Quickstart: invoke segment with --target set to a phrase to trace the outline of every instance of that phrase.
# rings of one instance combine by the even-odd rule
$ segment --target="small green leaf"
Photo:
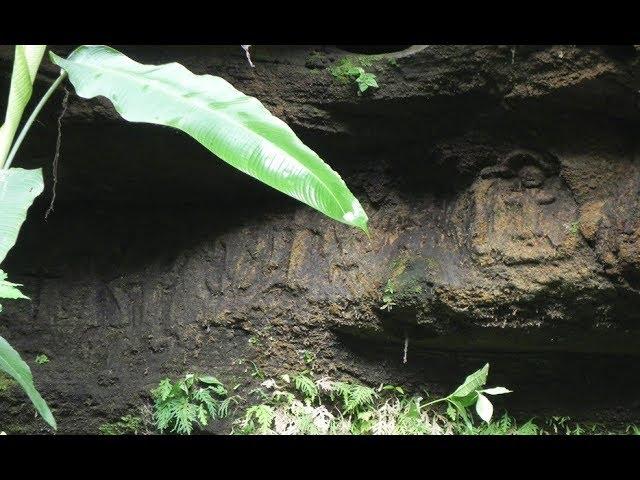
[[[200,377],[199,378],[200,382],[211,385],[222,385],[222,381],[221,383],[216,377],[210,376],[202,376]]]
[[[37,364],[42,365],[49,363],[50,361],[47,355],[43,354],[40,354],[36,356],[35,361]]]
[[[356,80],[357,84],[358,82],[359,91],[362,92],[366,91],[369,87],[373,87],[378,88],[378,86],[375,75],[371,73],[362,73]]]
[[[485,422],[490,423],[493,413],[493,406],[486,396],[479,394],[478,399],[476,405],[476,411],[478,414]]]

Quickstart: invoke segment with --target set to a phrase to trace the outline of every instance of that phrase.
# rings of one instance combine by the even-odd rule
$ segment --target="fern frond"
[[[312,402],[318,397],[319,392],[314,380],[302,372],[293,377],[294,386],[298,390],[307,398]]]
[[[155,425],[158,430],[162,433],[168,428],[173,415],[171,408],[166,404],[162,404],[160,405],[156,405],[155,411],[153,416]]]
[[[199,388],[193,395],[193,399],[198,402],[204,405],[210,416],[215,420],[217,415],[218,411],[219,402],[211,396],[208,389],[203,388]]]
[[[260,405],[255,405],[249,408],[246,413],[246,418],[247,422],[251,421],[254,418],[260,427],[260,430],[265,431],[270,429],[273,420],[275,416],[275,411],[271,406],[263,404],[258,404]]]
[[[175,421],[175,425],[172,431],[177,433],[190,435],[192,431],[194,422],[198,421],[198,409],[196,405],[189,402],[188,398],[180,398],[171,402],[171,407],[173,419]]]
[[[355,412],[366,407],[372,406],[377,395],[374,389],[365,386],[357,385],[352,385],[352,388],[350,389],[348,399],[345,406],[347,413]]]
[[[342,398],[343,405],[347,406],[346,405],[349,399],[350,394],[351,390],[351,384],[344,382],[333,382],[333,388],[331,392],[331,400],[335,400],[337,396]]]
[[[533,424],[533,419],[530,419],[530,420],[520,427],[516,429],[515,434],[518,435],[535,435],[539,434],[540,429],[539,428],[534,422]]]
[[[208,422],[207,413],[207,409],[201,404],[199,405],[198,406],[198,419],[201,425],[206,426]]]
[[[222,384],[218,385],[211,385],[207,388],[211,391],[216,395],[220,397],[225,397],[228,395],[228,391],[226,389]]]
[[[219,418],[224,418],[228,415],[231,402],[238,403],[237,397],[236,396],[232,396],[227,398],[219,403],[217,413]]]
[[[169,396],[172,390],[172,384],[170,379],[166,378],[161,380],[159,384],[156,388],[151,391],[154,400],[159,401],[165,401]]]

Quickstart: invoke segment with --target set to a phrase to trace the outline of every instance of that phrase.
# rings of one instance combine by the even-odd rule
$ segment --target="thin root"
[[[50,204],[45,214],[45,220],[48,218],[49,214],[53,212],[54,208],[54,204],[56,197],[56,190],[58,175],[58,167],[61,144],[62,130],[62,119],[66,112],[68,104],[69,92],[67,88],[65,88],[65,94],[62,103],[62,108],[57,120],[57,135],[56,148],[52,166],[53,174],[52,196]]]

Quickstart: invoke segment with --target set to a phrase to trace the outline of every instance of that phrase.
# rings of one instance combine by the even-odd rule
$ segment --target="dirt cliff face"
[[[342,83],[329,69],[346,56],[363,58],[334,46],[252,47],[255,69],[250,68],[240,47],[136,47],[117,47],[143,64],[179,61],[196,73],[220,75],[245,93],[257,97],[341,174],[370,216],[371,239],[257,183],[214,158],[181,133],[166,128],[125,124],[105,100],[85,101],[72,94],[64,119],[55,211],[45,223],[43,216],[50,199],[51,169],[62,92],[52,100],[25,146],[17,166],[43,167],[48,188],[31,210],[28,222],[5,266],[33,301],[8,303],[0,318],[0,333],[25,355],[64,432],[96,432],[98,425],[149,399],[148,392],[161,378],[196,371],[214,373],[245,392],[255,385],[253,363],[269,375],[304,367],[302,352],[315,352],[317,370],[373,384],[383,382],[427,387],[431,393],[455,387],[465,374],[490,361],[492,381],[516,390],[506,405],[515,413],[591,414],[592,420],[637,420],[640,416],[637,357],[640,328],[640,162],[637,156],[640,77],[640,52],[631,46],[414,46],[364,60],[381,87],[358,97],[354,84]],[[6,429],[43,430],[18,392],[0,392],[0,426]],[[1,47],[0,58],[4,86],[8,82],[12,49]],[[394,286],[392,310],[381,310],[384,288]],[[37,87],[42,91],[57,72],[48,64]],[[45,352],[52,362],[37,366],[30,360]],[[408,363],[402,363],[404,339],[409,338]],[[52,47],[59,54],[71,49]]]

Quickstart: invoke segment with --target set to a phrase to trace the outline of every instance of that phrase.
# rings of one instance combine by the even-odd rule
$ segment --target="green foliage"
[[[242,418],[235,422],[234,433],[247,434],[314,434],[345,433],[362,434],[371,432],[374,414],[373,410],[374,402],[379,396],[375,390],[369,387],[353,383],[332,381],[327,378],[315,379],[313,372],[304,371],[291,375],[285,374],[280,377],[284,383],[280,386],[276,380],[268,379],[262,383],[262,387],[269,389],[270,393],[259,390],[262,403],[249,407]],[[384,388],[384,393],[392,390]]]
[[[358,95],[361,95],[370,88],[379,88],[375,74],[365,71],[365,67],[370,67],[373,63],[364,57],[344,57],[335,65],[329,69],[330,73],[336,78],[344,83],[353,82],[358,86]]]
[[[43,354],[36,355],[35,362],[40,365],[46,364],[50,362],[50,360],[47,355]]]
[[[309,371],[279,377],[283,381],[266,379],[256,391],[259,395],[260,402],[249,406],[242,417],[235,421],[232,433],[241,434],[315,435],[319,434],[388,435],[490,435],[576,435],[608,433],[596,425],[583,425],[573,422],[567,417],[553,417],[540,424],[531,419],[522,423],[505,413],[498,419],[483,418],[482,422],[474,423],[472,410],[480,395],[486,396],[509,393],[504,387],[485,388],[489,368],[487,364],[481,369],[473,373],[448,397],[427,403],[420,396],[408,395],[402,387],[382,384],[376,389],[355,383],[331,380],[327,377],[317,378]],[[640,429],[630,425],[625,433],[640,434]],[[440,409],[438,404],[447,406],[446,411]]]
[[[251,376],[255,378],[261,379],[265,379],[265,377],[264,372],[260,369],[261,368],[254,363],[256,362],[250,361],[252,368]]]
[[[28,209],[43,189],[42,170],[28,170],[13,168],[1,168],[0,173],[0,264],[3,262],[9,250],[14,246]],[[45,49],[45,45],[17,45],[15,51],[14,62],[5,122],[0,128],[0,167],[4,166],[24,110],[31,96],[33,83]],[[0,337],[0,369],[15,379],[21,386],[45,421],[55,429],[56,422],[48,406],[34,386],[31,372],[28,366],[6,340]],[[11,299],[24,299],[28,298],[18,290],[19,284],[8,282],[6,273],[0,269],[0,298]]]
[[[389,392],[393,394],[397,394],[401,396],[405,396],[405,392],[403,388],[399,386],[381,384],[379,388],[378,387],[378,392]]]
[[[52,61],[66,71],[79,96],[86,98],[101,96],[108,98],[123,118],[132,122],[141,122],[167,126],[182,130],[227,163],[277,190],[306,204],[335,220],[367,231],[367,215],[339,175],[326,164],[316,153],[306,146],[284,122],[274,116],[255,98],[246,96],[223,79],[209,75],[196,75],[177,63],[156,66],[139,64],[112,48],[105,46],[80,46],[65,59],[51,53]],[[376,82],[366,75],[361,81],[368,86]]]
[[[493,406],[486,395],[500,395],[512,392],[504,387],[497,387],[486,389],[479,389],[486,384],[489,370],[488,362],[484,367],[477,371],[466,377],[465,381],[452,393],[446,397],[429,402],[427,405],[443,402],[447,402],[447,414],[453,421],[459,417],[463,420],[467,428],[473,430],[473,422],[468,408],[475,404],[475,409],[478,416],[488,424],[490,423],[493,415]]]
[[[316,359],[316,355],[312,352],[305,350],[302,353],[303,361],[312,368]]]
[[[340,399],[345,413],[362,413],[374,404],[374,401],[378,396],[375,390],[366,386],[356,384],[341,382],[334,382],[333,387],[332,398]]]
[[[8,252],[14,245],[17,239],[19,231],[26,217],[27,211],[37,196],[42,192],[44,187],[41,169],[33,170],[27,170],[19,168],[11,168],[7,170],[0,170],[0,263],[3,262]]]
[[[29,297],[25,296],[17,287],[23,286],[21,284],[17,284],[7,281],[7,276],[4,271],[0,270],[0,298],[7,299],[29,299]],[[2,312],[2,306],[0,303],[0,312]]]
[[[142,427],[142,418],[139,416],[128,414],[127,415],[120,417],[120,419],[114,422],[102,424],[99,428],[100,435],[137,435]]]
[[[3,262],[9,250],[14,246],[28,209],[43,189],[42,170],[28,170],[13,168],[0,168],[0,264]],[[5,120],[0,129],[0,167],[4,166],[24,110],[31,96],[33,83],[45,49],[45,45],[16,45],[7,109]],[[55,429],[56,422],[48,406],[35,387],[30,369],[6,340],[0,337],[0,370],[6,372],[20,384],[44,420]],[[6,273],[0,270],[0,298],[13,299],[28,298],[18,290],[19,284],[8,282]]]
[[[275,416],[275,412],[273,407],[265,404],[253,405],[246,411],[245,418],[246,423],[243,427],[242,433],[251,433],[255,432],[260,433],[266,432],[270,427]]]
[[[37,72],[46,48],[46,45],[16,45],[5,121],[0,128],[0,168],[3,167],[25,108],[31,97],[34,83]],[[0,262],[5,257],[0,254]]]
[[[204,427],[209,421],[227,417],[231,403],[236,401],[236,397],[229,397],[227,390],[221,382],[214,377],[188,374],[183,378],[178,380],[174,383],[168,378],[161,380],[158,386],[151,392],[154,403],[154,421],[157,429],[162,433],[167,430],[173,433],[190,435],[195,424]]]
[[[368,88],[372,87],[375,88],[379,88],[376,77],[374,74],[366,72],[360,68],[358,71],[358,75],[355,79],[359,89],[359,93],[364,93]]]
[[[306,399],[308,399],[312,403],[318,396],[319,392],[314,380],[309,376],[307,371],[296,374],[293,378],[293,383],[296,389],[302,393]]]
[[[532,419],[519,426],[514,419],[505,413],[501,418],[494,422],[490,423],[482,423],[478,426],[469,426],[463,423],[456,424],[454,428],[454,433],[465,435],[536,435],[541,433],[540,427],[535,424]]]
[[[0,337],[0,369],[12,377],[24,390],[43,419],[53,428],[57,428],[56,422],[48,406],[34,386],[32,374],[28,365],[23,361],[19,355],[9,344],[4,338]]]
[[[568,435],[571,434],[570,417],[564,416],[553,416],[545,421],[545,425],[548,432],[554,434],[559,434],[563,433]],[[581,432],[581,428],[578,428],[578,432]]]
[[[396,304],[394,301],[395,289],[392,279],[388,279],[383,293],[382,300],[383,303],[379,309],[384,310],[391,311]]]

